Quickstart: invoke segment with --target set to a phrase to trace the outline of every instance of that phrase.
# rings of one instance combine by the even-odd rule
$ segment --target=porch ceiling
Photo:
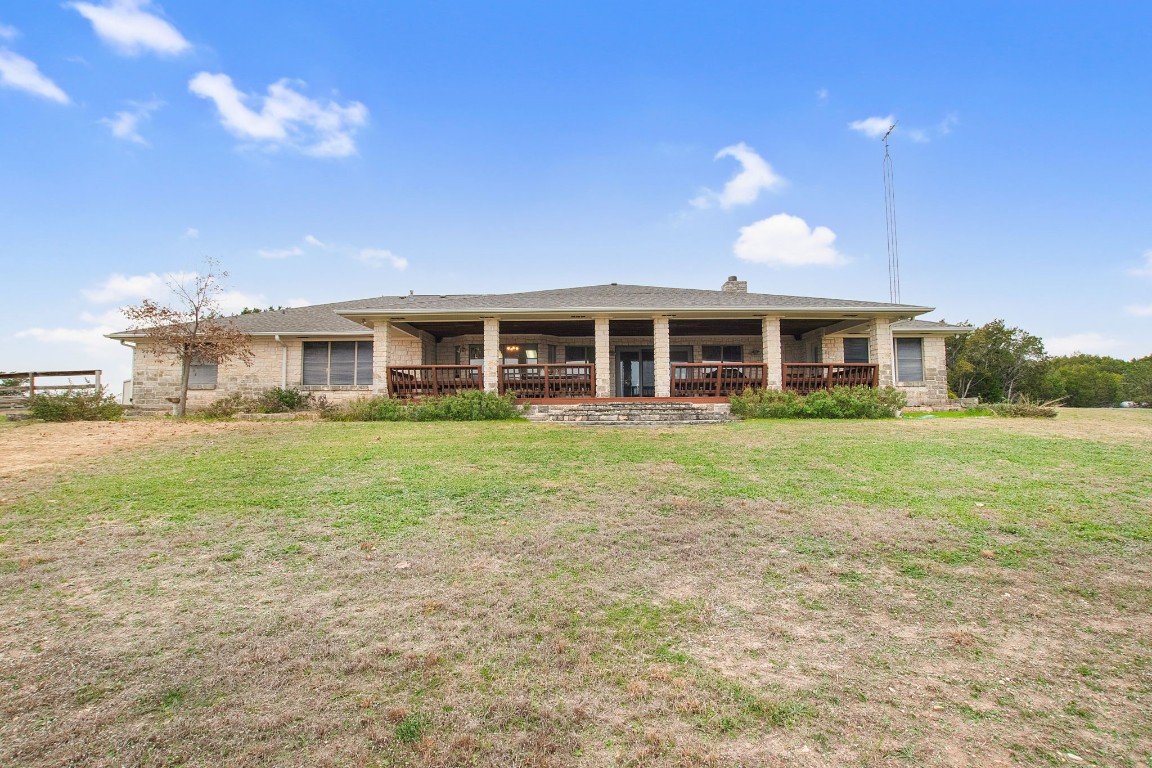
[[[705,318],[681,319],[672,318],[670,322],[670,336],[760,336],[762,328],[760,319],[709,319]],[[500,323],[501,334],[539,334],[560,337],[590,337],[594,335],[594,324],[592,320],[542,320],[505,320]],[[482,335],[483,321],[434,321],[407,323],[413,327],[431,334],[438,342],[446,338],[470,335]],[[821,319],[817,318],[782,319],[781,334],[787,336],[799,336],[810,331],[842,322],[840,318]],[[624,319],[611,319],[609,333],[613,336],[651,336],[653,332],[652,320]]]

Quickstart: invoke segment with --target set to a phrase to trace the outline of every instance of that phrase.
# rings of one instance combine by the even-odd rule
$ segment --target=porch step
[[[730,420],[728,403],[709,404],[666,402],[609,402],[554,405],[535,404],[530,406],[526,415],[529,421],[556,423],[565,423],[588,426],[655,426],[719,424]]]

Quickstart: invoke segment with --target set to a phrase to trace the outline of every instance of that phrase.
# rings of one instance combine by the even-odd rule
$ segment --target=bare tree
[[[229,274],[225,271],[218,271],[219,265],[215,259],[207,258],[205,270],[185,280],[179,280],[169,274],[166,282],[173,295],[172,305],[164,305],[145,298],[139,305],[127,307],[122,310],[134,329],[143,332],[147,339],[146,352],[162,357],[171,357],[181,368],[180,387],[176,415],[184,416],[191,368],[194,363],[219,364],[236,359],[250,366],[253,358],[248,335],[235,328],[219,307],[219,296],[224,290],[222,282]]]

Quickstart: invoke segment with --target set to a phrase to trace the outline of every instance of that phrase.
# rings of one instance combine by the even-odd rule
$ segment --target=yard
[[[752,422],[674,430],[611,430],[523,424],[144,423],[55,425],[0,423],[0,765],[25,766],[402,766],[824,766],[1152,765],[1152,411],[1063,411],[1056,420],[930,419],[881,422]]]

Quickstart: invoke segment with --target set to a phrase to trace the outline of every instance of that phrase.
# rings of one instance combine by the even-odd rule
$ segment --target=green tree
[[[1004,320],[996,319],[965,335],[956,337],[947,342],[950,389],[960,397],[978,396],[985,401],[1010,401],[1019,394],[1031,394],[1039,389],[1045,373],[1046,355],[1042,339],[1019,328],[1007,326]]]
[[[1144,404],[1152,404],[1152,354],[1143,358],[1132,360],[1128,365],[1128,369],[1123,376],[1122,394],[1125,399]]]
[[[1108,369],[1117,367],[1105,361],[1110,360],[1125,365],[1122,361],[1106,358],[1095,358],[1091,356],[1077,356],[1070,358],[1056,358],[1050,361],[1050,368],[1046,380],[1047,386],[1041,396],[1048,398],[1063,397],[1067,405],[1077,407],[1105,407],[1117,404],[1122,399],[1123,375]]]

